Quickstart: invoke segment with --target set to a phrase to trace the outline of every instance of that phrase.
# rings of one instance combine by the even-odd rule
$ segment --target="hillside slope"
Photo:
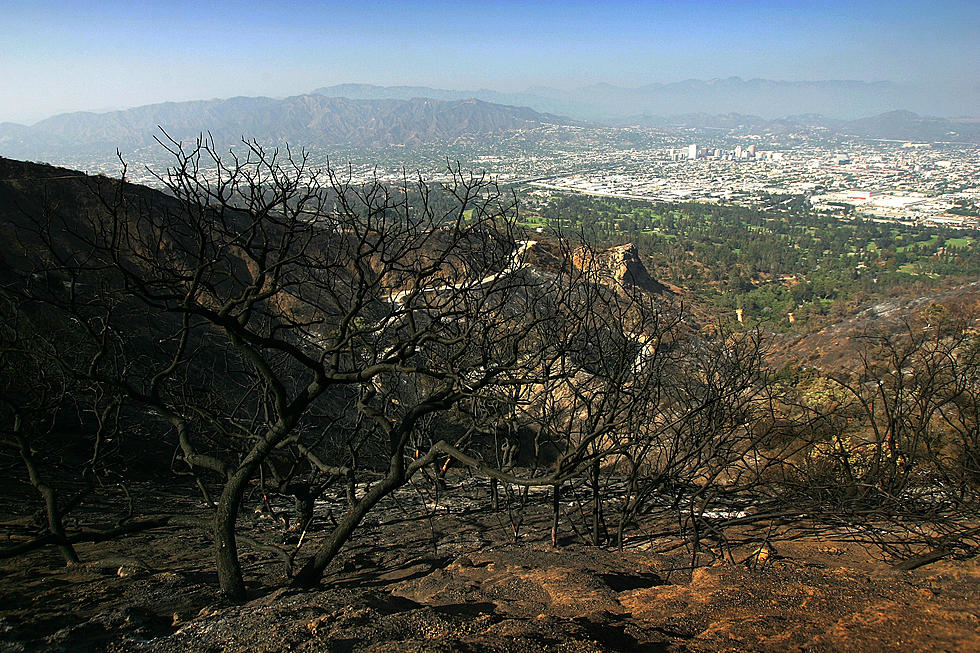
[[[841,320],[810,334],[789,334],[778,337],[771,360],[778,366],[787,363],[799,363],[825,370],[836,370],[860,366],[859,352],[878,336],[907,332],[911,329],[919,329],[929,325],[929,313],[935,315],[937,319],[945,314],[976,324],[980,321],[980,280],[954,288],[916,296],[887,299],[872,304]]]

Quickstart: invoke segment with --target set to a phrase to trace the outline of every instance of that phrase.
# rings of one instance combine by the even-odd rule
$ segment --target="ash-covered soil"
[[[980,651],[980,564],[976,559],[940,561],[911,572],[898,571],[874,549],[854,539],[853,533],[831,529],[790,534],[764,549],[767,558],[753,557],[763,533],[739,532],[727,554],[713,557],[709,550],[692,573],[690,551],[669,535],[633,540],[625,551],[588,546],[577,531],[574,499],[566,507],[559,548],[550,547],[545,496],[539,496],[514,533],[517,514],[492,510],[469,489],[437,497],[404,491],[370,519],[333,564],[321,588],[313,591],[286,589],[284,567],[276,556],[241,545],[251,600],[238,606],[221,599],[210,561],[210,544],[204,533],[172,528],[138,534],[114,542],[78,547],[84,563],[65,568],[53,549],[3,561],[0,573],[0,651],[220,651],[590,651]],[[264,515],[249,513],[242,518],[244,534],[274,536],[281,527]],[[327,500],[317,507],[323,524],[337,507]],[[194,497],[186,497],[186,509],[194,509]]]

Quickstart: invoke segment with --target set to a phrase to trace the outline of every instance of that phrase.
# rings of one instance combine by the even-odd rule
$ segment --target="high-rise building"
[[[741,160],[743,157],[743,149],[741,145],[737,145],[739,146],[736,146],[734,155],[736,160]]]
[[[698,148],[697,144],[692,144],[688,146],[688,160],[695,160],[698,155]]]

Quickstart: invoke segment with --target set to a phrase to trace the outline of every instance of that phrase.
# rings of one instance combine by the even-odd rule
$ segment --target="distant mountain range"
[[[470,98],[448,101],[418,97],[410,99],[349,99],[312,94],[280,99],[263,97],[157,104],[106,113],[77,112],[57,115],[29,127],[12,123],[0,123],[0,153],[8,157],[33,159],[71,155],[111,155],[119,148],[128,151],[151,145],[161,126],[175,139],[192,140],[203,132],[209,132],[220,147],[234,145],[244,137],[265,144],[289,142],[311,147],[336,145],[378,147],[452,141],[463,136],[477,136],[550,124],[575,124],[569,119],[540,113],[528,108],[498,105]]]
[[[816,114],[803,114],[774,119],[766,119],[758,116],[734,113],[716,115],[703,113],[685,114],[667,117],[657,116],[634,116],[611,122],[618,126],[635,126],[659,128],[695,128],[725,130],[737,130],[743,132],[780,134],[804,129],[821,128],[831,133],[876,139],[930,142],[959,142],[980,143],[980,119],[950,119],[920,115],[906,110],[896,110],[869,117],[846,121],[827,118]]]
[[[864,118],[848,122],[838,127],[839,132],[872,138],[914,140],[931,142],[936,141],[955,141],[980,143],[980,119],[957,119],[951,120],[928,116],[921,116],[912,112],[898,110],[868,118]]]
[[[829,81],[789,82],[758,79],[744,80],[736,77],[709,81],[691,80],[670,84],[653,84],[636,88],[625,88],[602,84],[566,91],[539,87],[523,93],[507,94],[489,90],[461,91],[415,86],[377,86],[362,84],[346,84],[315,89],[312,93],[326,96],[366,99],[403,99],[424,97],[445,100],[457,100],[466,97],[502,104],[524,106],[532,109],[613,126],[686,127],[730,130],[739,128],[782,133],[803,128],[821,127],[834,132],[862,137],[900,140],[980,142],[980,119],[951,119],[921,115],[907,110],[908,105],[929,104],[909,88],[890,82]],[[980,111],[980,103],[971,104],[966,100],[964,113]]]
[[[781,133],[815,127],[854,136],[903,140],[980,142],[980,120],[935,118],[900,110],[852,120],[822,117],[815,112],[833,99],[853,111],[872,95],[882,104],[899,89],[891,83],[835,82],[778,82],[736,79],[695,81],[627,89],[603,85],[565,92],[534,88],[535,93],[511,95],[482,90],[467,98],[467,92],[403,86],[344,85],[318,89],[311,94],[279,99],[259,97],[157,104],[106,113],[78,112],[58,115],[29,126],[11,123],[0,123],[0,154],[13,158],[55,160],[81,156],[108,161],[118,149],[128,153],[153,144],[161,126],[175,139],[189,141],[208,131],[222,149],[245,138],[269,144],[288,142],[312,148],[336,146],[378,148],[396,145],[451,144],[460,138],[474,138],[546,125],[589,125],[581,120],[604,110],[611,115],[603,121],[609,126],[689,127]],[[722,112],[678,111],[683,107],[755,106],[764,99],[786,111],[787,118],[768,118],[770,112],[730,111]],[[815,93],[822,99],[807,104]],[[575,117],[565,119],[554,111]]]
[[[850,120],[896,110],[913,110],[921,113],[955,115],[975,114],[980,108],[980,94],[977,89],[965,89],[955,97],[891,82],[868,82],[841,80],[793,82],[732,77],[712,80],[689,80],[673,83],[658,83],[631,88],[599,84],[569,90],[535,87],[521,93],[503,93],[484,89],[459,91],[412,86],[376,86],[360,84],[346,84],[316,89],[313,93],[327,96],[367,99],[427,97],[446,100],[473,98],[496,103],[529,107],[538,111],[570,116],[580,120],[613,121],[636,115],[671,116],[696,113],[724,114],[735,113],[755,115],[770,119],[797,114],[818,114],[839,120]]]

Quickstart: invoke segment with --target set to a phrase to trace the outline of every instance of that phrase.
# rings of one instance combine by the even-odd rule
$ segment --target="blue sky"
[[[461,89],[488,88],[515,92],[537,84],[569,88],[601,81],[632,87],[648,83],[735,76],[791,80],[847,79],[882,80],[934,85],[942,89],[964,84],[975,90],[980,84],[980,1],[890,2],[698,2],[572,2],[408,2],[236,2],[213,0],[63,2],[0,0],[0,121],[31,122],[63,111],[119,108],[155,102],[249,95],[291,96],[326,85],[350,82],[421,85]]]

